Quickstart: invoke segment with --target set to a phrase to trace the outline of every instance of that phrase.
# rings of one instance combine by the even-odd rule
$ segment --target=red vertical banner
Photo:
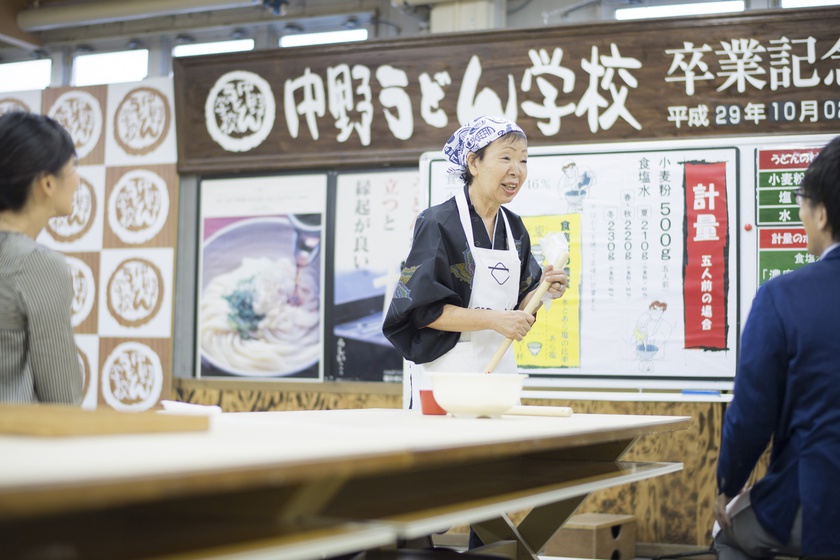
[[[728,267],[729,234],[726,174],[726,163],[695,163],[685,163],[685,191],[686,222],[684,280],[683,289],[685,321],[685,349],[727,350],[727,287],[730,273]]]

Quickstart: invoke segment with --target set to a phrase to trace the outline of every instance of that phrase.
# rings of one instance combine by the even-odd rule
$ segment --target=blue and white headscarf
[[[516,132],[525,135],[522,129],[516,124],[501,117],[483,116],[472,120],[457,130],[446,143],[443,149],[444,154],[455,166],[447,169],[448,173],[461,177],[467,166],[467,157],[470,152],[477,152],[495,140],[511,132]]]

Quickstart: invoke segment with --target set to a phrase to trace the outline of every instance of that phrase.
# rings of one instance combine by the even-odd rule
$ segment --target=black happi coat
[[[460,219],[454,196],[448,200],[421,212],[415,225],[414,240],[385,319],[383,329],[384,334],[405,359],[421,364],[435,360],[453,348],[461,333],[441,331],[425,327],[441,316],[445,303],[467,308],[470,300],[474,263]],[[520,217],[503,207],[508,219],[521,264],[518,305],[528,293],[537,287],[543,270],[532,254],[530,237]],[[476,247],[491,248],[490,238],[466,191]],[[504,220],[498,219],[492,249],[507,250],[507,235]]]

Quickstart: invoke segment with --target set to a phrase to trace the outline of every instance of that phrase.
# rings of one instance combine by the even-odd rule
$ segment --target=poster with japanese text
[[[197,368],[198,377],[237,377],[303,381],[320,381],[323,377],[322,351],[323,297],[323,247],[322,226],[325,222],[327,191],[327,174],[311,174],[208,180],[201,182],[200,205],[201,244],[198,281]]]
[[[569,261],[565,267],[569,276],[569,284],[564,297],[543,305],[538,313],[539,319],[523,341],[514,345],[517,365],[525,370],[552,367],[578,367],[580,363],[580,274],[570,274],[572,268],[577,267],[581,257],[580,234],[580,215],[572,213],[547,216],[524,216],[523,220],[532,238],[532,252],[542,266],[548,264],[553,256],[546,255],[542,247],[542,240],[558,234],[566,237],[569,250]]]
[[[758,286],[777,276],[789,273],[818,259],[807,251],[808,238],[799,216],[799,208],[794,192],[800,185],[806,169],[820,151],[820,146],[809,147],[782,145],[774,148],[764,146],[756,151],[756,225],[759,229],[758,244]]]
[[[409,251],[416,217],[422,207],[419,174],[416,169],[337,174],[336,194],[335,243],[333,297],[333,325],[327,357],[333,361],[334,380],[402,381],[402,358],[382,333],[384,314],[399,278],[403,262]]]
[[[735,373],[738,316],[737,297],[738,236],[731,233],[736,226],[739,179],[739,147],[654,142],[619,145],[535,148],[529,152],[527,180],[509,208],[523,217],[537,252],[540,238],[552,231],[561,231],[569,242],[571,258],[567,267],[571,284],[566,296],[539,312],[534,328],[515,348],[520,371],[531,375],[604,377],[639,379],[662,378],[731,378]],[[446,200],[459,185],[444,175],[448,164],[439,154],[425,154],[420,167],[431,205]]]

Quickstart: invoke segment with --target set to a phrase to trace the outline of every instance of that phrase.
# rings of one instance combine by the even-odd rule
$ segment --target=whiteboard
[[[635,142],[530,148],[527,181],[509,208],[523,217],[533,240],[535,257],[541,258],[539,240],[550,232],[563,231],[570,243],[569,289],[564,297],[539,312],[537,322],[525,341],[514,343],[519,369],[544,386],[589,387],[602,389],[731,388],[736,372],[740,331],[759,283],[799,266],[786,261],[806,263],[793,193],[810,159],[832,136],[803,135]],[[445,173],[451,165],[440,152],[428,152],[420,160],[421,187],[428,193],[428,206],[443,202],[462,186],[459,180]],[[779,251],[768,239],[799,239]]]

